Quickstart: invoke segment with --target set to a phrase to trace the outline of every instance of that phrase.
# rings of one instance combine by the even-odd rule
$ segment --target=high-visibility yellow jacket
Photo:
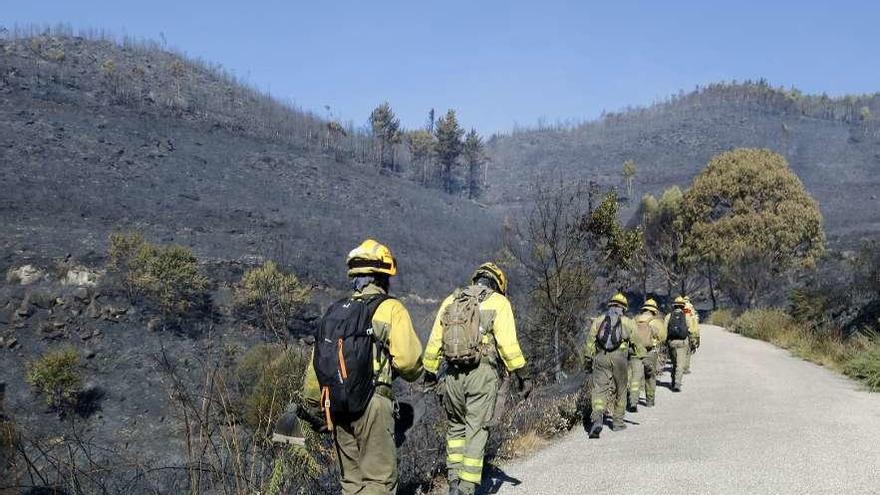
[[[393,378],[392,370],[407,381],[414,381],[420,377],[423,369],[421,356],[422,352],[422,344],[413,327],[409,313],[400,301],[393,299],[387,299],[378,306],[372,318],[372,326],[375,340],[383,343],[388,352],[374,352],[375,359],[373,365],[377,379],[377,383],[390,385]],[[312,406],[320,404],[320,388],[311,358],[304,377],[303,392],[303,399]],[[385,292],[372,283],[359,292],[355,292],[352,297],[363,298]]]
[[[699,337],[699,316],[692,303],[688,302],[685,307],[685,311],[688,321],[689,333],[693,336]]]
[[[592,319],[592,322],[587,340],[584,347],[584,357],[589,360],[596,355],[596,341],[601,323],[606,315],[601,315]],[[621,318],[622,332],[622,341],[619,349],[629,349],[631,337],[636,328],[634,320],[622,314]]]
[[[508,371],[513,371],[524,367],[526,362],[518,341],[514,317],[510,302],[505,296],[497,292],[491,292],[480,304],[481,320],[487,330],[483,338],[485,357],[496,362],[499,356]],[[442,351],[443,329],[441,322],[441,318],[446,308],[453,300],[453,295],[449,295],[442,303],[437,313],[425,351],[423,359],[425,370],[432,373],[437,373],[443,356]]]
[[[643,323],[647,323],[651,329],[651,348],[656,347],[666,341],[666,327],[658,316],[650,312],[645,311],[636,316],[635,321],[636,328]],[[647,347],[638,344],[634,338],[631,346],[633,357],[641,358],[647,356]]]

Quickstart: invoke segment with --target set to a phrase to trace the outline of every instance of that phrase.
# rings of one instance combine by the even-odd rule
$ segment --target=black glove
[[[438,383],[438,379],[437,374],[425,371],[423,378],[424,393],[432,392],[436,390]]]
[[[524,401],[532,393],[533,385],[531,380],[522,369],[514,371],[513,373],[516,379],[516,384],[517,390],[520,396]]]
[[[306,406],[304,407],[298,407],[296,412],[298,417],[304,422],[309,425],[312,430],[318,433],[328,433],[330,432],[324,416],[319,407],[310,407]]]

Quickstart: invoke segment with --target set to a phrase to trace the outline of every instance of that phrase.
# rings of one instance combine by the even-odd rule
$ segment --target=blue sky
[[[162,32],[171,47],[220,64],[277,96],[327,116],[326,104],[332,117],[362,125],[375,104],[388,99],[407,127],[422,126],[428,109],[456,108],[463,124],[486,134],[544,120],[596,118],[603,110],[617,110],[628,105],[644,105],[699,84],[722,80],[767,78],[773,85],[795,86],[807,92],[827,92],[831,95],[880,91],[880,66],[877,49],[880,44],[880,1],[693,1],[689,0],[617,1],[417,1],[325,1],[117,0],[0,0],[0,26],[66,22],[77,28],[103,28],[121,34],[158,40]]]

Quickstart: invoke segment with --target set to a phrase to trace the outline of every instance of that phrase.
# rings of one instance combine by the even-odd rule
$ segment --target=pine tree
[[[436,155],[441,166],[441,175],[445,191],[449,193],[453,193],[454,179],[453,174],[459,156],[461,155],[463,146],[462,139],[464,131],[458,123],[454,109],[449,109],[445,116],[441,116],[437,121],[435,130],[435,134],[437,139],[436,146]]]
[[[394,145],[400,142],[400,122],[391,108],[389,102],[384,102],[373,110],[370,116],[370,122],[373,134],[378,141],[379,145],[379,151],[378,160],[380,167],[394,169]]]
[[[481,169],[486,160],[485,152],[482,137],[477,134],[476,130],[472,128],[465,138],[463,146],[463,156],[468,168],[468,195],[469,199],[474,199],[478,197],[482,191]]]

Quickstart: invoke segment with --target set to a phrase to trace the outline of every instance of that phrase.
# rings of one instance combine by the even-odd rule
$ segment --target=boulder
[[[86,317],[95,319],[101,316],[102,311],[100,307],[96,301],[92,301],[86,309],[84,313]]]
[[[88,287],[81,286],[73,291],[72,295],[75,300],[81,303],[86,303],[91,300],[92,294]]]
[[[76,266],[69,269],[62,281],[62,285],[74,286],[83,288],[86,287],[95,287],[103,275],[103,271],[92,270],[82,266]]]
[[[23,319],[30,317],[34,313],[34,309],[27,298],[21,302],[21,304],[16,311],[17,316]]]
[[[42,309],[50,309],[54,307],[58,298],[48,293],[41,291],[34,291],[26,298],[25,302],[28,302],[35,307]]]
[[[21,285],[29,285],[35,283],[45,276],[45,272],[32,265],[28,264],[17,268],[11,269],[7,272],[6,279],[8,283],[18,283]]]

